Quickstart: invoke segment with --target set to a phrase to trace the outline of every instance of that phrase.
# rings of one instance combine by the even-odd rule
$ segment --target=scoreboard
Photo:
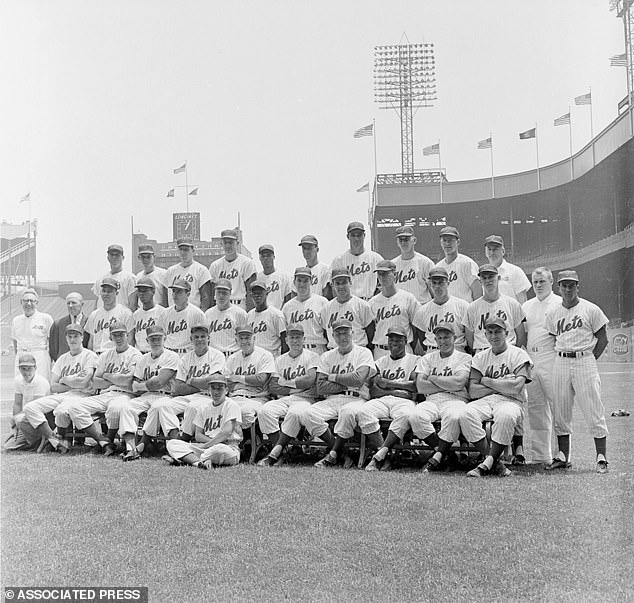
[[[176,240],[182,238],[194,241],[200,241],[200,212],[190,212],[186,213],[173,213],[173,239]]]

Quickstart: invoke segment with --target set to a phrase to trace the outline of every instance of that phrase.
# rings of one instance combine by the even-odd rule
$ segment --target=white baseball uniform
[[[208,269],[197,261],[193,261],[189,266],[183,267],[181,263],[170,266],[166,271],[164,278],[165,285],[168,289],[168,303],[171,307],[174,303],[172,290],[169,287],[178,279],[182,279],[190,283],[191,291],[188,299],[189,303],[199,307],[201,306],[200,289],[204,285],[212,280]]]
[[[315,350],[319,353],[324,352],[327,341],[324,331],[324,326],[322,322],[322,311],[328,305],[328,300],[320,295],[311,294],[309,298],[301,303],[296,296],[288,301],[283,307],[282,311],[286,319],[287,325],[294,324],[301,324],[304,330],[304,347]]]
[[[249,311],[247,315],[247,323],[252,325],[254,332],[256,345],[270,352],[275,356],[281,355],[281,335],[286,332],[286,320],[284,314],[277,307],[268,306],[263,312],[257,312],[255,308]]]
[[[103,308],[103,301],[100,295],[101,283],[104,278],[111,278],[116,280],[120,286],[117,292],[116,299],[117,304],[120,304],[127,308],[129,307],[129,296],[136,291],[135,287],[136,283],[136,278],[134,274],[126,270],[122,270],[116,273],[109,272],[95,282],[92,290],[97,298],[96,308]]]
[[[257,274],[257,267],[254,261],[242,254],[238,253],[236,259],[229,262],[224,256],[211,263],[209,270],[211,276],[212,282],[216,283],[220,279],[226,279],[230,281],[232,285],[231,296],[231,303],[245,307],[246,292],[245,281]]]
[[[473,297],[471,287],[472,283],[478,279],[479,268],[475,261],[469,257],[459,253],[455,259],[449,264],[445,257],[437,263],[436,266],[444,268],[447,272],[449,276],[449,294],[453,296],[461,298],[468,302],[473,302]]]
[[[285,297],[293,291],[292,286],[292,279],[289,274],[276,270],[268,275],[263,272],[257,273],[256,280],[262,280],[266,286],[267,296],[267,304],[278,309],[282,308]]]
[[[373,356],[377,359],[389,353],[387,342],[387,332],[390,327],[398,326],[406,331],[408,344],[407,351],[412,353],[410,344],[413,340],[413,333],[412,324],[419,309],[420,305],[412,293],[397,289],[396,293],[387,298],[383,293],[376,294],[369,302],[376,325],[373,341],[375,347]]]
[[[107,310],[103,307],[95,309],[89,316],[83,329],[90,334],[93,351],[99,354],[114,348],[114,344],[110,339],[110,333],[109,329],[111,325],[116,322],[122,322],[126,327],[129,334],[134,328],[134,323],[132,313],[128,307],[117,303],[114,308]]]
[[[519,266],[512,264],[503,259],[501,264],[498,268],[499,282],[499,291],[503,294],[517,299],[518,293],[526,292],[530,289],[532,285],[525,273]]]
[[[333,323],[338,320],[343,319],[350,321],[352,325],[353,342],[358,345],[365,346],[369,343],[365,329],[373,322],[374,318],[371,308],[367,302],[353,295],[348,301],[342,303],[336,297],[328,302],[326,306],[322,309],[321,319],[321,323],[326,330],[328,339],[328,348],[333,350],[336,346],[332,328]]]
[[[334,259],[331,266],[331,272],[337,269],[347,269],[352,279],[352,285],[351,290],[352,294],[367,301],[373,296],[377,288],[377,277],[374,271],[378,263],[384,259],[381,255],[371,250],[366,250],[358,255],[354,255],[349,249]]]
[[[163,295],[166,289],[165,278],[166,280],[166,269],[155,265],[153,271],[149,273],[144,270],[137,273],[136,276],[137,281],[143,277],[149,277],[155,285],[154,301],[156,305],[160,305],[163,299]],[[143,308],[141,303],[139,300],[138,308]]]
[[[509,346],[514,345],[517,339],[515,331],[521,324],[525,317],[520,304],[516,299],[500,294],[497,300],[489,302],[482,296],[468,305],[464,318],[464,327],[474,333],[473,347],[475,351],[481,351],[491,347],[485,335],[485,323],[489,318],[498,317],[505,321],[507,329],[507,342]]]
[[[601,398],[601,383],[595,358],[592,352],[598,342],[594,334],[608,324],[608,319],[598,306],[584,299],[579,298],[579,302],[569,309],[560,304],[546,313],[546,329],[555,336],[555,350],[557,354],[554,364],[553,375],[555,430],[556,436],[573,434],[572,419],[574,402],[578,403],[593,438],[602,438],[608,435],[604,408]]]
[[[425,255],[415,252],[413,258],[409,259],[403,259],[401,254],[392,260],[396,266],[395,277],[395,281],[398,287],[413,294],[420,303],[423,304],[429,301],[431,297],[427,282],[429,271],[434,267],[434,263]]]
[[[230,305],[226,310],[220,310],[216,304],[205,312],[205,317],[210,330],[210,346],[222,352],[226,357],[240,349],[236,339],[236,328],[247,323],[247,314],[245,310],[238,306]]]
[[[320,262],[311,267],[307,266],[311,272],[311,284],[310,289],[312,294],[323,296],[323,291],[327,285],[331,282],[331,269],[329,265]],[[293,293],[297,291],[293,280],[291,285]]]
[[[16,376],[19,374],[18,361],[20,354],[24,352],[29,352],[35,357],[37,365],[37,373],[50,380],[51,360],[49,354],[49,334],[54,321],[49,314],[36,310],[32,316],[28,317],[23,314],[15,316],[11,325],[11,339],[16,340],[17,348],[15,362],[15,372]]]
[[[177,310],[174,306],[170,306],[159,318],[158,324],[164,328],[166,335],[164,343],[165,348],[176,352],[181,355],[193,349],[193,344],[191,340],[191,330],[194,326],[201,325],[206,325],[206,320],[205,315],[200,308],[189,302],[183,310]]]
[[[439,304],[433,299],[419,308],[413,322],[414,326],[425,333],[425,338],[424,343],[427,351],[437,349],[437,344],[433,331],[439,322],[446,322],[451,326],[455,336],[454,347],[460,351],[464,351],[466,344],[463,324],[468,304],[465,300],[450,295],[447,301],[443,304]]]
[[[133,314],[135,343],[136,348],[143,353],[150,352],[150,347],[147,341],[146,329],[150,326],[158,324],[161,318],[166,313],[167,309],[160,305],[156,305],[147,311],[142,308],[137,309]]]

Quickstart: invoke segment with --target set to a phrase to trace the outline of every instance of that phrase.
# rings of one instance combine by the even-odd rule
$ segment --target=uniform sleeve
[[[595,333],[608,324],[609,320],[608,319],[598,305],[593,304],[590,306],[591,310],[591,326],[593,333]]]
[[[195,413],[195,416],[193,422],[194,427],[199,427],[200,429],[204,429],[204,425],[205,421],[200,408],[198,408]]]
[[[431,368],[429,360],[429,355],[425,355],[419,359],[415,368],[415,372],[420,375],[423,379],[427,379],[431,372]]]
[[[345,267],[345,262],[342,255],[339,256],[336,256],[333,260],[331,264],[330,271],[332,274],[332,271],[336,270],[336,269]]]
[[[211,282],[214,283],[218,280],[218,274],[219,268],[216,260],[210,264],[208,271],[209,273]]]
[[[515,328],[519,327],[525,318],[525,314],[521,306],[517,300],[510,298],[512,300],[511,309],[512,314],[513,326]]]
[[[166,350],[172,353],[168,354],[163,367],[161,368],[177,371],[178,369],[179,361],[180,359],[177,353]]]
[[[363,347],[364,348],[358,348],[358,356],[356,360],[356,364],[355,369],[358,369],[364,366],[367,366],[371,369],[375,369],[375,362],[371,352],[367,348]]]
[[[472,358],[469,354],[464,354],[460,356],[460,361],[457,365],[455,369],[456,372],[465,371],[468,373],[470,372],[472,364]]]
[[[212,280],[211,274],[209,269],[202,265],[200,265],[199,269],[196,276],[196,284],[199,289],[208,282]]]
[[[257,373],[265,373],[272,374],[276,371],[275,361],[273,355],[269,352],[265,350],[261,350],[264,352],[261,357],[258,363]]]
[[[209,348],[212,353],[210,361],[210,373],[222,373],[225,367],[225,358],[223,354],[217,350],[213,348]]]
[[[316,353],[309,350],[307,350],[308,354],[308,358],[306,362],[306,366],[307,370],[313,369],[318,367],[320,356]]]
[[[472,278],[466,280],[469,282],[469,286],[475,280],[479,278],[478,274],[479,270],[477,263],[471,258],[466,256],[468,260],[468,267],[466,271],[466,276],[471,276]]]
[[[241,413],[240,407],[236,401],[231,399],[232,398],[227,398],[225,404],[223,416],[223,421],[221,427],[228,422],[235,420],[240,424],[242,422]]]
[[[126,307],[126,312],[125,312],[123,321],[129,333],[131,331],[135,328],[135,324],[132,312],[127,308]]]
[[[318,372],[326,375],[330,374],[331,370],[331,366],[325,357],[327,353],[320,355],[319,361],[317,367]]]
[[[62,360],[64,355],[61,355],[55,362],[51,370],[52,376],[58,379],[60,378],[62,369],[63,368],[63,364]]]
[[[360,321],[363,327],[364,328],[368,327],[373,321],[374,317],[371,309],[369,305],[366,301],[359,298],[360,303],[359,306]],[[327,324],[325,321],[323,325]]]
[[[177,372],[175,377],[177,380],[185,382],[186,380],[187,373],[187,369],[185,365],[184,358],[180,358],[178,363]]]
[[[98,358],[97,367],[96,365],[97,372],[105,372],[107,358],[109,354],[106,352],[107,353],[102,353]]]
[[[419,309],[422,307],[414,295],[411,296],[408,303],[408,313],[409,323],[413,324]]]
[[[528,279],[526,275],[521,268],[517,267],[517,270],[513,270],[512,277],[513,289],[516,295],[522,292],[527,291],[531,288],[532,284]]]
[[[129,371],[133,373],[142,356],[141,352],[135,348],[130,348],[134,350],[130,356],[127,365]]]
[[[247,258],[244,264],[243,273],[243,280],[247,280],[252,276],[257,274],[257,267],[255,262],[252,258]]]
[[[478,371],[484,376],[485,365],[486,361],[484,360],[487,355],[487,351],[478,353],[474,356],[472,360],[471,367],[472,368]]]
[[[464,314],[462,323],[466,329],[471,331],[475,331],[474,318],[476,311],[473,302],[468,305]]]
[[[138,361],[134,371],[134,377],[138,379],[142,380],[144,371],[144,368],[147,362],[145,359],[145,356],[142,356],[139,361]]]
[[[223,375],[228,376],[233,375],[235,372],[238,360],[234,355],[227,358],[223,371]]]
[[[85,359],[85,363],[83,368],[88,369],[96,369],[99,361],[99,357],[94,351],[88,350],[90,352]]]
[[[275,314],[278,331],[280,334],[286,332],[287,324],[286,325],[286,320],[284,314],[280,311],[279,311],[275,313]]]
[[[50,314],[46,313],[44,313],[47,326],[47,336],[51,337],[50,336],[51,330],[54,323],[54,319],[53,318]]]

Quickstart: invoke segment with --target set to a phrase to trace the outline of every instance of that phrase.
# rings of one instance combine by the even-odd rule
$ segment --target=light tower
[[[610,9],[617,11],[617,17],[623,19],[624,26],[625,46],[626,71],[627,85],[627,97],[629,101],[630,110],[634,101],[634,7],[634,0],[610,0]]]
[[[417,109],[423,106],[430,107],[436,98],[434,44],[407,44],[403,45],[375,46],[374,51],[374,81],[375,101],[384,109],[394,109],[399,116],[401,123],[401,150],[403,175],[410,175],[414,173],[413,143],[413,117]]]

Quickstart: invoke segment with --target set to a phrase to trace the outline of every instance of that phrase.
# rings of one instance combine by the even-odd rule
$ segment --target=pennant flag
[[[167,194],[167,197],[174,197],[174,189],[170,189]]]
[[[530,139],[536,137],[536,127],[521,133],[519,133],[519,136],[520,140]]]
[[[610,57],[610,65],[613,66],[627,66],[626,54],[624,52],[623,54],[617,55]]]
[[[30,200],[30,192],[25,195],[25,196],[20,199],[20,203],[27,202],[31,201]]]
[[[355,131],[353,135],[354,138],[359,138],[367,136],[372,136],[373,134],[373,125],[375,124],[369,124],[369,125],[361,128]]]
[[[575,98],[575,105],[591,105],[591,94],[590,92],[583,95],[576,97]]]
[[[190,192],[189,193],[190,197],[192,195],[197,196],[198,188],[197,186],[195,189],[194,189]]]
[[[492,139],[493,138],[489,137],[478,142],[477,149],[487,149],[492,148]]]
[[[178,168],[174,169],[173,172],[175,174],[179,174],[186,171],[186,163],[183,164],[183,165]]]
[[[570,112],[559,117],[554,120],[554,126],[566,125],[571,123]]]
[[[436,144],[426,147],[423,150],[423,156],[438,155],[439,155],[440,151],[439,147],[439,143],[436,143]]]
[[[629,98],[630,97],[626,96],[618,103],[618,110],[619,112],[626,107],[630,106],[629,105]]]
[[[368,182],[356,191],[357,192],[359,193],[364,192],[369,192],[369,182]]]

